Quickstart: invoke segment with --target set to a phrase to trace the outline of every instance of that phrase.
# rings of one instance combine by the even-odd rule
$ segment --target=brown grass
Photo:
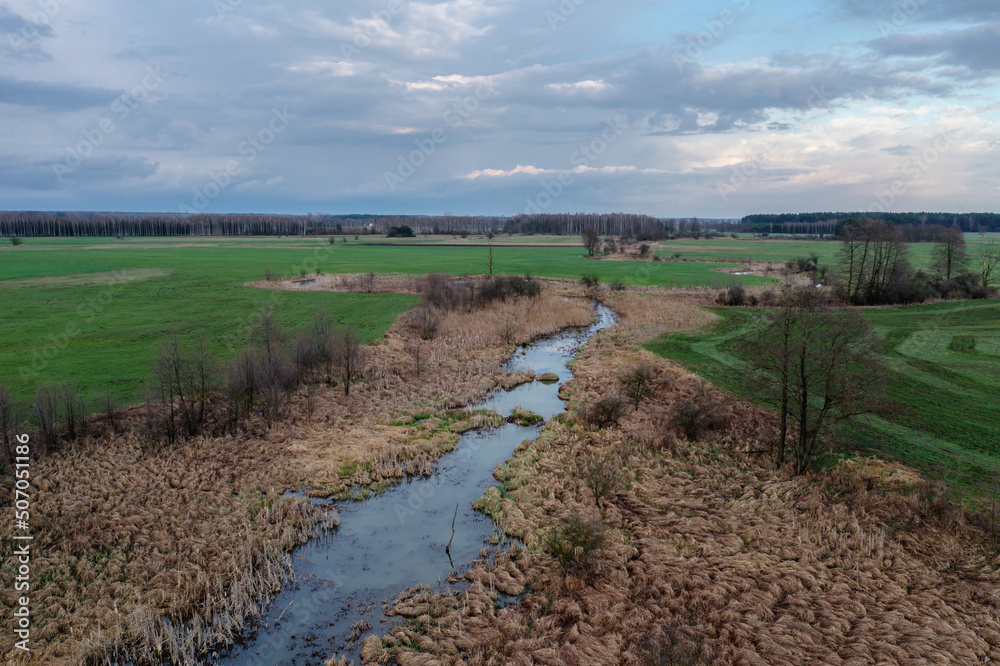
[[[1000,559],[985,533],[967,522],[962,510],[941,500],[933,487],[904,466],[868,460],[843,463],[834,470],[798,478],[772,468],[767,450],[774,437],[774,417],[725,395],[675,365],[633,348],[635,343],[672,322],[698,322],[699,316],[682,308],[663,314],[647,313],[640,298],[628,293],[618,302],[628,314],[619,328],[602,333],[583,351],[567,390],[571,413],[587,401],[616,392],[615,377],[638,362],[653,363],[660,380],[655,400],[627,417],[619,429],[592,432],[569,417],[551,419],[537,442],[521,444],[512,460],[495,472],[506,493],[493,488],[477,503],[510,535],[523,539],[526,548],[513,550],[493,567],[479,565],[465,575],[471,586],[459,594],[416,593],[397,605],[393,612],[416,620],[380,639],[370,637],[363,653],[366,663],[433,664],[633,664],[664,663],[742,664],[997,663],[1000,659]],[[591,572],[566,571],[540,550],[552,524],[571,513],[603,519],[607,541]],[[728,401],[728,428],[697,444],[666,432],[662,419],[676,400],[704,394]],[[597,506],[577,461],[597,458],[615,459],[625,474],[620,491]],[[518,604],[497,609],[497,594],[524,595]]]
[[[406,474],[429,473],[433,460],[454,445],[457,431],[496,419],[493,415],[450,410],[481,398],[494,388],[526,381],[526,375],[499,370],[517,344],[570,325],[584,325],[594,316],[589,304],[558,284],[534,301],[501,304],[482,312],[444,313],[438,338],[425,342],[419,381],[409,348],[414,336],[407,313],[370,350],[367,376],[345,397],[339,389],[319,389],[310,415],[304,390],[294,398],[289,418],[260,436],[202,438],[173,448],[153,449],[134,434],[85,443],[67,454],[32,461],[32,478],[40,485],[32,504],[32,652],[15,663],[70,664],[117,651],[143,664],[161,650],[179,664],[190,661],[195,653],[240,631],[246,616],[277,590],[289,571],[288,551],[311,535],[335,523],[337,517],[300,500],[280,497],[285,490],[303,488],[313,495],[341,494],[357,482],[375,487]],[[0,533],[2,568],[5,578],[16,569],[11,550],[12,509],[5,508]],[[15,592],[5,585],[0,598],[4,610],[14,607]],[[13,633],[0,634],[0,652],[12,655]],[[514,322],[509,342],[500,342],[497,326]],[[420,412],[438,414],[413,426],[406,415]],[[192,632],[178,628],[187,621],[195,626]]]

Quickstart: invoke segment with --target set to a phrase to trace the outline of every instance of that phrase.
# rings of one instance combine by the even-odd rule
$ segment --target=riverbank
[[[143,662],[166,656],[178,663],[245,630],[244,620],[280,589],[290,569],[289,550],[335,523],[334,515],[301,499],[283,496],[286,490],[304,488],[313,496],[334,495],[429,471],[434,460],[454,446],[459,428],[476,426],[475,417],[448,418],[447,411],[481,399],[494,389],[527,381],[531,375],[501,370],[501,365],[517,345],[564,328],[589,323],[594,313],[580,290],[553,283],[537,298],[500,303],[482,310],[443,313],[435,339],[417,341],[411,314],[404,314],[369,351],[365,380],[356,383],[348,397],[338,388],[301,389],[293,398],[286,418],[263,434],[200,438],[171,447],[152,446],[136,432],[86,441],[64,453],[33,461],[32,476],[39,485],[33,501],[34,530],[33,651],[15,664],[73,664],[117,654]],[[5,576],[17,565],[9,550],[2,555]],[[11,655],[12,635],[0,636],[0,650]],[[5,589],[1,598],[4,608],[13,607],[13,589]],[[434,424],[413,415],[442,415]],[[9,545],[9,520],[0,536]]]
[[[596,336],[574,363],[574,379],[565,386],[569,415],[549,421],[538,440],[518,448],[513,458],[495,471],[502,490],[489,489],[479,504],[509,536],[524,541],[490,566],[482,563],[465,574],[472,587],[455,596],[415,589],[390,610],[409,621],[364,645],[364,662],[402,665],[539,663],[560,664],[778,664],[895,662],[968,664],[1000,661],[998,549],[982,526],[970,524],[961,510],[941,498],[940,489],[904,466],[870,459],[848,461],[835,468],[797,477],[773,469],[767,451],[776,419],[638,347],[653,331],[691,318],[651,293],[616,297],[623,316],[619,325]],[[584,420],[585,406],[618,393],[617,376],[643,363],[653,370],[655,392],[611,428],[594,428]],[[696,439],[686,436],[674,415],[681,404],[711,406],[711,426]],[[595,483],[595,472],[604,469],[604,483]]]

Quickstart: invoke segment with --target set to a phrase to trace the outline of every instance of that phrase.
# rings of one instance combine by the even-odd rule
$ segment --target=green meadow
[[[897,459],[943,481],[958,496],[984,496],[990,493],[1000,468],[1000,298],[980,301],[963,301],[865,310],[864,314],[883,340],[883,350],[892,374],[886,390],[897,411],[890,418],[864,417],[834,433],[841,444],[862,453]],[[712,308],[722,318],[706,330],[664,336],[646,346],[661,356],[673,359],[721,386],[741,393],[739,379],[742,360],[737,356],[735,339],[762,321],[762,312],[751,308]],[[831,450],[832,457],[842,454]]]
[[[807,257],[814,252],[820,256],[820,265],[832,266],[837,263],[837,253],[841,244],[835,240],[796,239],[765,239],[742,236],[735,239],[728,237],[708,239],[682,239],[663,241],[654,245],[654,253],[665,258],[680,254],[681,259],[724,260],[738,263],[752,261],[782,262],[801,257]],[[910,259],[915,267],[924,270],[930,267],[933,243],[915,243],[909,245]],[[1000,240],[1000,233],[983,234],[965,234],[969,256],[976,256],[982,243]]]
[[[84,395],[93,396],[107,389],[124,401],[133,401],[149,374],[159,343],[175,332],[184,342],[203,337],[223,357],[242,344],[254,315],[267,306],[288,329],[302,328],[319,308],[326,309],[341,322],[357,327],[367,341],[379,338],[400,313],[416,305],[417,297],[402,295],[282,292],[244,287],[245,282],[264,279],[265,270],[272,269],[280,277],[300,276],[301,272],[424,274],[430,272],[477,275],[486,272],[487,248],[479,246],[366,245],[360,240],[330,245],[326,238],[27,238],[20,247],[0,246],[0,380],[20,397],[26,399],[40,382],[73,381]],[[737,278],[717,271],[726,265],[677,262],[616,262],[587,259],[581,246],[495,247],[494,272],[577,279],[584,273],[597,273],[605,283],[618,279],[630,285],[673,286],[722,286],[740,280],[747,284],[762,283],[764,278]]]

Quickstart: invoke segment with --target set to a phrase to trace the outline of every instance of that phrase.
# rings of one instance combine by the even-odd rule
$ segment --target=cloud
[[[981,72],[990,72],[1000,70],[1000,21],[988,24],[962,29],[942,32],[893,35],[871,42],[870,46],[882,55],[915,58],[934,58],[941,64],[954,65]]]
[[[82,109],[108,105],[107,104],[122,92],[101,88],[88,88],[62,83],[50,83],[38,81],[23,81],[12,77],[0,76],[0,103],[13,105],[59,109]]]

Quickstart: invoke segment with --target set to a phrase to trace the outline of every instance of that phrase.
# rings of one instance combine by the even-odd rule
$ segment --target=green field
[[[740,263],[752,261],[782,262],[801,257],[808,257],[812,251],[820,255],[820,265],[832,266],[837,263],[837,253],[841,244],[835,240],[813,240],[767,239],[743,237],[736,239],[726,237],[710,239],[680,239],[660,242],[654,246],[655,253],[662,257],[671,257],[678,252],[682,259],[699,259],[722,260]],[[926,270],[930,266],[933,243],[915,243],[909,245],[911,262],[917,268]],[[975,257],[981,244],[990,241],[1000,241],[1000,232],[982,235],[976,234],[965,234],[969,256]]]
[[[246,340],[248,322],[265,304],[273,308],[277,319],[291,329],[303,327],[320,307],[330,310],[339,321],[359,327],[366,340],[379,337],[400,313],[416,304],[416,297],[400,295],[280,292],[243,287],[244,282],[263,279],[265,269],[273,269],[279,277],[298,276],[300,272],[351,273],[364,272],[422,274],[433,271],[480,274],[487,270],[485,247],[368,246],[357,243],[330,245],[325,238],[294,237],[286,238],[136,238],[120,240],[106,238],[26,239],[22,247],[2,246],[0,250],[0,380],[23,399],[41,382],[73,381],[84,394],[92,396],[106,389],[131,402],[148,375],[158,344],[174,331],[185,341],[202,335],[223,355]],[[496,272],[576,279],[583,273],[597,273],[605,283],[619,278],[628,284],[662,286],[725,285],[741,279],[719,272],[719,264],[672,262],[607,262],[585,259],[582,247],[497,247],[494,251]],[[763,278],[742,278],[747,285],[763,282]]]
[[[844,444],[863,452],[898,459],[944,481],[958,495],[983,495],[989,492],[993,476],[1000,467],[1000,299],[965,301],[865,310],[865,315],[881,336],[892,376],[886,393],[901,411],[890,420],[869,416],[841,429],[836,435]],[[653,352],[678,361],[718,385],[740,392],[738,379],[741,360],[736,357],[734,339],[761,321],[761,311],[748,308],[713,308],[722,318],[710,328],[696,333],[667,335],[647,345]]]

